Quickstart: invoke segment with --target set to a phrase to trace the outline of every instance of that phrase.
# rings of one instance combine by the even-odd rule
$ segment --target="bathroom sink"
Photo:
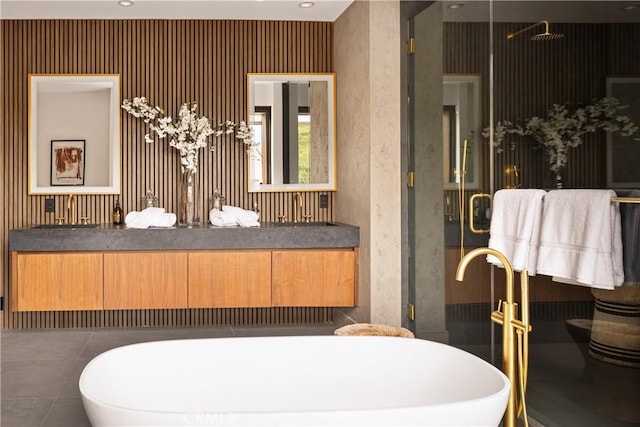
[[[42,224],[32,227],[35,229],[60,229],[93,228],[97,228],[100,224]]]
[[[306,222],[302,221],[304,222],[274,222],[273,224],[277,226],[291,227],[295,227],[299,226],[303,227],[308,226],[321,226],[319,227],[328,226],[334,226],[338,225],[338,224],[330,222],[321,221],[313,222]]]

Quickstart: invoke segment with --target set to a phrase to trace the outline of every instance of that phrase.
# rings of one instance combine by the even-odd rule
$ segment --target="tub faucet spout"
[[[503,326],[503,341],[502,345],[503,363],[503,370],[511,383],[511,387],[504,420],[504,427],[516,427],[519,412],[523,411],[525,421],[527,417],[525,399],[528,364],[528,332],[532,331],[529,322],[528,274],[526,270],[521,270],[521,302],[522,320],[516,319],[517,305],[514,301],[514,272],[511,263],[501,252],[491,248],[477,248],[465,255],[459,263],[456,272],[455,278],[458,282],[463,280],[465,271],[471,260],[478,256],[485,255],[491,255],[497,258],[504,267],[506,275],[506,294],[505,301],[500,301],[497,309],[491,313],[491,320]]]

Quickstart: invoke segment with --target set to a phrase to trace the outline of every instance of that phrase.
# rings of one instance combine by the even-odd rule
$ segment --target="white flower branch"
[[[169,141],[169,145],[179,151],[183,170],[196,171],[198,167],[198,150],[208,145],[206,141],[209,136],[217,138],[223,135],[234,134],[236,138],[246,145],[248,153],[253,147],[254,143],[252,131],[244,121],[237,123],[226,121],[214,126],[209,118],[196,114],[197,104],[193,102],[184,103],[180,108],[177,119],[166,115],[159,106],[152,106],[145,97],[134,97],[132,101],[127,99],[122,102],[122,108],[134,117],[141,118],[151,131],[145,135],[145,142],[151,143],[155,140],[151,136],[154,132],[159,139],[167,137]],[[211,151],[215,150],[214,142],[209,145]]]
[[[509,135],[531,137],[542,147],[546,150],[550,170],[555,173],[566,166],[568,150],[579,146],[583,143],[582,136],[587,133],[592,133],[599,129],[609,132],[618,132],[623,136],[632,136],[638,131],[638,127],[626,116],[618,113],[627,107],[612,97],[606,97],[596,101],[591,105],[575,109],[571,113],[566,105],[555,104],[546,112],[546,116],[542,118],[535,116],[527,120],[515,122],[505,120],[497,122],[494,129],[494,144],[497,148],[497,152],[502,152],[502,141]],[[490,136],[489,131],[487,127],[482,134],[486,137]],[[515,149],[515,143],[511,141],[511,149]]]

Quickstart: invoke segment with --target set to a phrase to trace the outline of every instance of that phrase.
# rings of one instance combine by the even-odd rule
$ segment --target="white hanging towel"
[[[617,196],[613,190],[555,190],[549,192],[545,198],[543,212],[537,268],[538,273],[552,276],[555,281],[596,288],[612,290],[623,283],[624,277],[622,252],[621,223],[618,204],[611,202],[611,198]]]
[[[490,237],[488,246],[502,253],[510,262],[515,271],[527,270],[530,275],[535,276],[538,256],[538,247],[542,215],[543,199],[547,193],[543,190],[537,189],[506,189],[497,191],[494,195],[490,228]],[[487,261],[498,266],[503,265],[495,256],[487,255]]]

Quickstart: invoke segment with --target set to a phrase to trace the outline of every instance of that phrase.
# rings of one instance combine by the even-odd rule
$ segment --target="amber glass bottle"
[[[119,225],[123,223],[123,214],[122,209],[120,206],[119,200],[116,200],[115,205],[113,212],[113,224]]]

